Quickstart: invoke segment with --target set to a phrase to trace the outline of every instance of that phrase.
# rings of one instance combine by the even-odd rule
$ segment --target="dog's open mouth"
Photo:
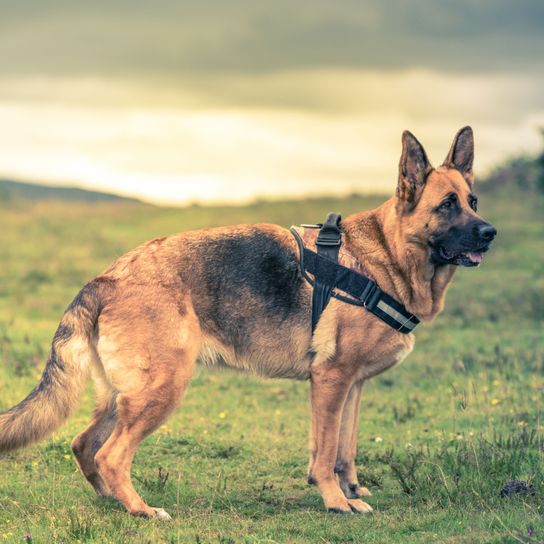
[[[468,251],[457,253],[451,250],[446,249],[442,244],[438,249],[439,254],[442,259],[448,263],[451,264],[469,267],[479,266],[483,259],[484,254],[489,248],[489,246],[482,247],[474,251]]]

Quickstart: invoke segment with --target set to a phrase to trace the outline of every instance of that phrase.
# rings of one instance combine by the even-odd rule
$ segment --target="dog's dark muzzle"
[[[471,267],[477,266],[482,262],[484,253],[489,250],[491,244],[497,233],[496,228],[484,221],[479,220],[467,225],[462,228],[456,227],[451,228],[446,236],[431,243],[432,252],[431,259],[436,264],[450,264]]]

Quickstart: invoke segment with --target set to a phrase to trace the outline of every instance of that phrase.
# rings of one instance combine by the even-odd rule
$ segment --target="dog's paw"
[[[155,510],[155,514],[153,517],[156,519],[165,520],[167,521],[172,520],[171,516],[162,508],[153,508],[154,512]]]
[[[348,492],[347,497],[356,499],[364,496],[367,497],[372,496],[372,493],[367,488],[356,483],[349,483],[348,486]]]
[[[346,499],[345,501],[339,502],[337,504],[328,506],[327,509],[328,512],[339,514],[368,514],[374,511],[373,510],[372,507],[366,503],[358,499]]]
[[[353,512],[348,500],[343,496],[330,497],[328,500],[324,498],[325,506],[328,512],[338,514],[352,514]]]
[[[366,503],[358,499],[348,499],[348,503],[352,511],[357,514],[368,514],[373,512],[372,507]]]
[[[367,487],[363,486],[359,488],[360,497],[361,496],[369,497],[373,495],[372,494],[370,490]]]
[[[343,492],[347,499],[357,499],[363,497],[368,497],[373,495],[365,486],[361,486],[357,483],[350,483],[346,481],[340,481],[340,485]]]

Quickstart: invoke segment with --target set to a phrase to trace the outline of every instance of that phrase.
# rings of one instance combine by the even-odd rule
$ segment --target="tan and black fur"
[[[413,348],[414,336],[399,333],[362,308],[332,299],[311,336],[311,288],[300,274],[297,244],[289,231],[276,225],[261,224],[199,230],[153,240],[128,253],[84,287],[66,311],[55,336],[43,378],[26,399],[0,417],[0,451],[8,451],[37,441],[59,426],[79,400],[89,371],[93,377],[97,394],[97,406],[91,423],[71,443],[82,472],[98,494],[114,496],[131,514],[169,518],[164,509],[148,507],[133,488],[130,475],[131,461],[140,442],[163,422],[178,405],[191,378],[197,359],[209,364],[217,363],[269,376],[311,380],[312,417],[308,479],[317,485],[327,509],[332,511],[366,513],[373,509],[359,498],[371,494],[357,482],[355,461],[361,388],[364,381],[400,362]],[[420,143],[409,132],[404,133],[397,194],[377,209],[348,216],[343,222],[346,249],[356,256],[381,287],[423,321],[432,319],[442,310],[445,293],[457,264],[475,265],[497,232],[476,214],[472,186],[473,131],[467,126],[458,133],[443,166],[433,170]]]

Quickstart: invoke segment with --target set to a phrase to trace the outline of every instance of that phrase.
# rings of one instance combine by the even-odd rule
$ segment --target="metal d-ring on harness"
[[[291,231],[299,245],[301,273],[313,287],[312,304],[312,332],[314,331],[321,315],[330,300],[331,296],[350,304],[362,306],[399,332],[406,334],[410,333],[420,321],[416,316],[407,311],[403,305],[387,294],[383,292],[373,280],[357,272],[338,263],[339,250],[342,243],[341,220],[340,214],[330,213],[324,224],[316,225],[301,225],[305,227],[321,228],[316,242],[317,248],[317,253],[306,248],[298,232],[292,227]],[[338,290],[343,291],[350,297],[339,294]]]

